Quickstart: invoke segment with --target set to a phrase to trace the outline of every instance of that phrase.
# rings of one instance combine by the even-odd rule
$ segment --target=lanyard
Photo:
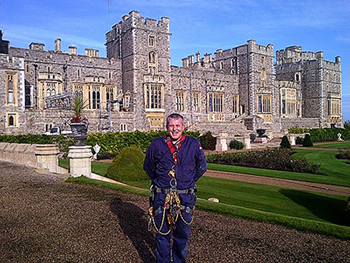
[[[177,149],[175,147],[171,140],[170,136],[165,136],[165,140],[168,146],[173,158],[174,164],[174,166],[178,164],[178,161],[177,154],[179,150],[182,145],[182,143],[185,139],[186,136],[184,135],[182,135],[182,137],[179,142]]]

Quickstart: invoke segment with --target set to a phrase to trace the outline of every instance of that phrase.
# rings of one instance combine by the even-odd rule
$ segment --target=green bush
[[[345,214],[346,224],[350,224],[350,195],[347,200],[346,206],[345,209]]]
[[[114,158],[107,171],[107,177],[117,181],[136,181],[147,180],[148,178],[147,174],[143,171],[143,166],[145,155],[139,147],[135,146],[130,146],[122,149],[118,155]]]
[[[302,145],[304,141],[304,138],[302,137],[297,137],[296,140],[296,144],[298,145]]]
[[[211,132],[209,130],[207,133],[203,135],[198,138],[203,148],[209,150],[215,150],[216,142],[216,138],[212,136]]]
[[[294,158],[290,149],[284,148],[277,149],[269,149],[258,151],[253,151],[233,153],[212,154],[206,156],[207,163],[212,163],[243,166],[260,168],[278,170],[298,172],[305,173],[317,173],[321,165],[320,163],[317,164],[309,162],[303,157],[298,158]]]
[[[291,128],[287,130],[289,131],[288,132],[292,134],[298,134],[307,133],[311,130],[307,129],[299,128]]]
[[[306,147],[312,147],[313,145],[312,141],[311,140],[311,136],[308,134],[306,134],[303,142],[303,146]]]
[[[291,148],[291,146],[287,136],[286,135],[282,137],[282,142],[281,140],[280,146],[284,148]]]
[[[241,142],[236,140],[232,140],[229,145],[229,148],[232,149],[239,150],[244,148],[244,144]]]

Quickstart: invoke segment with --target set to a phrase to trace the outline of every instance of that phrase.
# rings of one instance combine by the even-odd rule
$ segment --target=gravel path
[[[66,183],[65,179],[53,174],[40,174],[34,169],[3,162],[0,162],[0,262],[154,262],[154,233],[147,232],[147,214],[148,198],[131,195],[106,189],[101,189],[85,185]],[[306,233],[275,225],[232,218],[196,210],[196,216],[192,230],[188,262],[350,262],[350,241],[343,241],[315,234]]]

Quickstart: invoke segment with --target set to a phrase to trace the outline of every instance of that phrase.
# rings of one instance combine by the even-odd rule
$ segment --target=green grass
[[[345,148],[350,149],[350,141],[342,141],[342,142],[320,143],[314,144],[314,147],[317,148],[328,148],[339,149],[343,149]]]
[[[251,219],[259,221],[281,224],[291,228],[323,234],[342,239],[350,239],[350,227],[343,225],[350,224],[345,222],[345,206],[347,197],[330,195],[257,184],[248,183],[203,176],[197,183],[199,189],[197,207],[203,210],[224,214],[235,217]],[[350,168],[348,160],[339,160],[335,158],[337,151],[297,149],[296,156],[303,156],[313,162],[322,162],[321,171],[325,175],[306,174],[226,165],[208,164],[209,169],[258,175],[339,185],[350,186],[349,174]],[[117,190],[147,196],[149,192],[150,180],[125,182],[134,186],[122,186],[79,177],[69,179],[70,181],[87,183],[102,187],[107,187]],[[109,164],[96,162],[92,162],[92,172],[102,175],[106,174]],[[219,197],[220,203],[214,203],[203,200],[212,197]],[[69,168],[69,160],[60,160],[60,165]]]
[[[292,149],[296,152],[295,157],[301,156],[305,157],[308,161],[316,163],[322,163],[319,172],[322,174],[312,174],[291,172],[266,169],[245,167],[239,166],[208,163],[208,169],[222,171],[256,175],[279,178],[303,181],[336,185],[350,187],[350,160],[338,159],[335,157],[337,153],[336,151],[323,150],[301,149]]]
[[[341,225],[346,224],[345,219],[345,208],[347,197],[343,196],[336,196],[309,192],[259,184],[249,183],[217,178],[206,177],[204,176],[196,183],[199,190],[197,194],[199,198],[206,199],[211,197],[215,197],[219,199],[221,203],[243,207],[250,209],[258,210],[272,213],[318,221],[332,223]],[[150,186],[150,180],[144,181],[132,182],[132,185],[146,189]]]
[[[298,149],[295,155],[296,157],[301,156],[305,157],[308,161],[316,163],[320,162],[322,164],[320,168],[319,172],[327,176],[319,176],[317,182],[336,185],[345,186],[350,187],[350,160],[342,159],[337,159],[336,157],[337,151],[320,150],[316,150]]]
[[[229,196],[237,195],[237,197],[233,197],[231,204],[210,202],[203,199],[198,199],[196,207],[202,210],[226,215],[238,218],[249,219],[264,222],[280,224],[290,228],[326,235],[345,240],[350,240],[350,227],[336,224],[339,223],[339,213],[343,215],[343,211],[341,208],[345,202],[343,197],[320,194],[316,194],[294,190],[288,190],[276,187],[268,187],[261,185],[257,185],[246,183],[242,183],[221,179],[210,178],[202,177],[198,183],[199,192],[198,193],[199,197],[203,197],[213,190],[214,186],[218,191],[214,191],[216,196],[220,198],[226,196],[226,198],[231,199]],[[98,187],[106,187],[111,189],[135,194],[145,196],[149,196],[149,190],[137,187],[114,184],[82,177],[76,178],[68,178],[69,182],[89,184]],[[275,213],[274,206],[277,206],[280,211],[285,211],[284,214]],[[254,205],[247,205],[251,207],[244,207],[244,203],[251,203],[254,199]],[[143,181],[144,187],[149,187],[149,181]],[[211,184],[208,180],[213,180],[213,186],[208,188],[208,183]],[[263,205],[265,210],[260,210],[259,202]],[[297,213],[285,212],[290,208]],[[252,195],[256,197],[246,198]],[[306,218],[297,217],[302,215]],[[267,206],[266,202],[271,202]],[[220,195],[216,195],[219,191]],[[264,189],[267,189],[266,194]]]

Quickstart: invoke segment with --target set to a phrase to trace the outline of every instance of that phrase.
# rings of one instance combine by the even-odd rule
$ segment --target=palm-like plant
[[[88,105],[88,100],[85,100],[85,102],[81,96],[77,94],[74,98],[72,108],[74,112],[75,115],[72,117],[71,122],[72,123],[79,123],[84,121],[88,121],[86,117],[82,117],[81,114],[82,110],[86,108]]]

